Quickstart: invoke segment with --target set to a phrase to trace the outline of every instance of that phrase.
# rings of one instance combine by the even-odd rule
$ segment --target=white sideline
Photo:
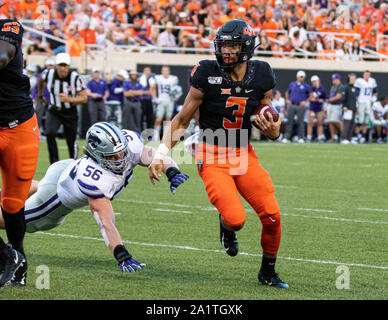
[[[355,263],[347,263],[341,262],[310,259],[287,257],[278,256],[277,259],[280,259],[293,261],[308,262],[322,264],[345,265],[349,266],[360,267],[375,269],[388,270],[388,266],[380,266],[363,264]],[[159,247],[163,247],[188,250],[206,252],[221,253],[225,254],[225,250],[205,249],[197,248],[188,246],[184,246],[165,244],[155,244],[151,243],[135,242],[126,240],[122,240],[123,243],[134,245],[144,246]],[[79,236],[67,234],[54,233],[38,231],[34,233],[37,234],[51,236],[77,239],[88,240],[104,241],[104,239],[95,237],[83,236]],[[261,254],[254,254],[243,252],[239,253],[239,255],[257,257],[261,257]]]

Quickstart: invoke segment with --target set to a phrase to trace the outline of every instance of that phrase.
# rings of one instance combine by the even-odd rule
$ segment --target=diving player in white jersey
[[[49,167],[46,174],[37,187],[37,182],[33,181],[31,193],[36,192],[26,201],[25,219],[28,233],[44,230],[49,230],[61,224],[70,212],[88,205],[99,227],[106,244],[115,257],[122,272],[127,271],[131,272],[144,267],[145,265],[135,260],[123,245],[120,235],[115,226],[115,218],[111,200],[115,199],[124,189],[131,180],[133,175],[133,169],[136,165],[149,166],[155,154],[155,149],[144,145],[139,134],[128,130],[121,130],[108,122],[99,122],[90,127],[86,135],[87,146],[84,150],[85,156],[77,160],[69,159],[56,162]],[[187,175],[181,173],[176,164],[170,157],[164,161],[164,172],[170,182],[170,189],[174,194],[177,187],[188,179]],[[15,278],[10,285],[16,286],[25,285],[25,272],[18,270],[19,274],[15,273]],[[4,221],[0,214],[0,228],[4,229]]]
[[[178,85],[178,78],[174,75],[170,75],[170,70],[169,66],[163,66],[161,70],[161,75],[156,75],[155,78],[157,84],[158,90],[157,104],[156,111],[156,116],[154,128],[154,134],[153,141],[159,141],[160,127],[164,117],[166,121],[170,121],[172,117],[174,109],[174,101],[170,95],[170,92],[173,87]]]
[[[377,99],[377,84],[374,78],[371,77],[371,73],[368,70],[363,73],[363,78],[357,78],[354,86],[359,89],[358,104],[358,113],[355,119],[357,127],[356,128],[356,134],[360,135],[360,125],[361,127],[361,136],[359,137],[360,143],[365,143],[368,124],[370,120],[371,110],[372,105]]]

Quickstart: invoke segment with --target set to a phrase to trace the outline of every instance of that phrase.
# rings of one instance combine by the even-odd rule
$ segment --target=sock
[[[261,270],[264,275],[273,275],[274,271],[275,273],[275,268],[276,258],[268,258],[264,256],[263,255],[262,260]]]
[[[24,254],[23,245],[23,241],[26,229],[25,219],[24,212],[24,207],[16,213],[11,213],[13,214],[8,213],[2,208],[2,210],[6,231],[8,239],[14,249]]]

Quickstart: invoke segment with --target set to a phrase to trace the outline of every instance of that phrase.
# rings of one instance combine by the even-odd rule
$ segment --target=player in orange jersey
[[[238,245],[236,232],[242,228],[246,219],[246,213],[239,197],[239,192],[256,212],[263,226],[261,237],[263,252],[262,264],[258,274],[259,281],[265,285],[281,288],[288,288],[287,284],[281,280],[275,270],[275,264],[281,236],[280,210],[274,194],[274,186],[268,173],[261,165],[249,141],[249,137],[253,121],[267,137],[274,140],[279,137],[281,120],[274,122],[272,116],[267,120],[263,115],[250,117],[259,104],[271,104],[272,91],[276,83],[274,73],[267,62],[250,59],[254,53],[256,37],[250,25],[241,20],[231,20],[224,24],[218,32],[214,42],[217,60],[202,60],[191,72],[191,87],[181,110],[172,121],[170,129],[166,131],[149,170],[149,175],[152,182],[161,178],[162,161],[172,147],[179,141],[180,137],[188,126],[196,111],[199,110],[200,136],[195,156],[199,174],[203,180],[210,202],[218,209],[220,221],[220,238],[222,246],[231,257],[238,254]]]
[[[0,21],[0,164],[2,188],[1,197],[1,209],[3,213],[6,231],[10,246],[5,244],[0,237],[0,287],[7,283],[19,272],[27,273],[27,265],[23,247],[23,243],[26,227],[24,217],[24,208],[32,180],[36,170],[39,148],[39,129],[30,94],[30,83],[28,77],[23,74],[23,58],[22,47],[23,27],[17,20],[4,19]]]

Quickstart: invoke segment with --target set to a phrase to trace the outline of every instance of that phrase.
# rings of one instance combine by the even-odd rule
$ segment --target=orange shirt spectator
[[[25,14],[29,11],[27,10],[32,10],[32,12],[36,12],[35,11],[37,7],[38,6],[37,1],[31,0],[21,0],[20,3],[19,9],[22,14]]]
[[[223,24],[220,20],[213,20],[212,23],[213,27],[216,29],[220,28]]]
[[[261,26],[262,29],[269,30],[278,30],[278,26],[276,22],[271,18],[269,14],[266,13],[266,17],[264,21]],[[266,32],[267,37],[276,38],[276,33],[274,32]],[[272,11],[271,14],[272,16]]]
[[[345,35],[348,34],[356,33],[352,30],[344,29],[340,31],[341,33],[346,34],[342,37],[348,41],[348,42],[353,43],[353,42],[355,38],[353,35]]]
[[[328,21],[327,19],[323,26],[320,30],[320,32],[336,32],[336,30],[332,23],[332,21],[328,19]]]
[[[168,7],[168,3],[169,5],[168,1],[164,0],[159,0],[157,6],[158,9],[162,7]]]
[[[326,13],[324,16],[320,15],[315,17],[314,19],[315,25],[318,30],[322,28],[326,20],[328,19]]]
[[[375,8],[374,7],[374,2],[375,1],[371,0],[369,6],[366,6],[362,8],[359,14],[361,16],[370,16],[375,13],[377,9]]]
[[[357,24],[354,26],[354,30],[355,32],[360,34],[362,39],[364,39],[366,35],[369,31],[370,26],[367,25]]]
[[[14,13],[16,17],[20,11],[20,1],[16,0],[8,0],[10,1],[3,2],[3,6],[0,9],[0,15],[4,15],[4,16],[8,17],[9,8],[12,7],[14,7],[15,10]]]
[[[79,31],[82,38],[85,42],[85,44],[95,44],[96,42],[96,37],[95,30],[91,29],[83,29]]]
[[[364,40],[364,44],[365,46],[365,41],[369,40],[369,45],[373,47],[376,47],[377,41],[377,33],[375,29],[373,28],[372,27],[369,31],[369,33],[365,36]]]
[[[241,2],[241,6],[245,8],[246,10],[246,12],[247,10],[248,12],[250,5],[251,7],[252,1],[248,0],[244,0]],[[272,4],[272,7],[274,7],[274,4]]]
[[[199,11],[201,8],[201,1],[190,1],[189,5],[189,9],[191,12],[195,11]]]
[[[367,19],[365,16],[360,16],[360,22],[353,27],[355,28],[353,28],[355,32],[360,34],[362,39],[364,39],[367,33],[368,33],[371,26],[372,25],[368,24]]]
[[[221,17],[220,22],[223,24],[233,19],[234,19],[234,14],[232,10],[232,9],[228,8],[225,15]]]
[[[82,39],[80,33],[78,32],[76,32],[74,37],[69,40],[67,44],[68,50],[69,55],[72,57],[80,57],[83,51],[86,47],[86,45],[84,39]]]
[[[378,49],[377,52],[381,54],[386,55],[388,56],[388,40],[386,39],[384,39],[380,44]]]
[[[236,11],[237,9],[237,7],[234,1],[228,1],[228,8],[234,10],[232,11]]]
[[[343,28],[340,32],[344,34],[344,37],[342,37],[348,41],[348,42],[353,43],[355,36],[351,35],[345,35],[348,34],[356,33],[352,28],[352,24],[350,22],[346,22],[344,25],[344,30]]]

